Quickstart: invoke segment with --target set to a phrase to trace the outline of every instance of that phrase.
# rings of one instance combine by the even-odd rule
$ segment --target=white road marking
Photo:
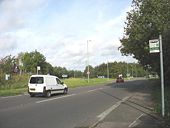
[[[28,96],[29,94],[28,93],[25,93],[23,95],[15,95],[15,96],[4,96],[4,97],[0,97],[0,98],[2,98],[2,99],[7,99],[7,98],[15,98],[15,97],[20,97],[20,96],[23,96],[23,95]],[[95,91],[103,89],[103,88],[98,88],[99,89],[89,90],[89,91],[87,91],[89,93],[89,92],[94,92]],[[64,97],[67,97],[71,95],[64,96],[63,99]],[[53,100],[53,98],[52,99],[49,99],[47,100],[48,101],[48,100]],[[74,95],[76,95],[74,94]],[[61,98],[62,98],[62,97]],[[60,99],[60,98],[59,99]],[[44,102],[45,102],[45,101]]]
[[[130,96],[127,96],[125,97],[121,100],[119,101],[115,104],[109,108],[99,115],[96,117],[99,118],[98,121],[93,124],[90,128],[93,128],[94,127],[100,122],[104,119],[105,119],[107,115],[108,115],[114,110],[121,105],[121,103],[125,102],[126,100],[130,98]]]
[[[74,96],[78,94],[72,94],[70,95],[69,95],[58,97],[48,99],[39,101],[35,102],[37,103],[41,103],[50,101],[64,98]]]
[[[103,89],[104,88],[98,88],[96,89],[90,90],[87,92],[92,92]]]
[[[2,99],[13,98],[23,96],[21,95],[17,95],[15,96],[9,96],[1,97]]]
[[[59,97],[47,99],[45,100],[38,101],[35,103],[39,103],[46,102],[59,99],[68,97],[78,95],[83,93],[78,93],[80,94],[73,94]],[[98,88],[96,89],[90,90],[85,93],[88,93],[93,92],[99,90],[104,89],[102,88]]]
[[[19,97],[25,95],[26,96],[30,95],[27,93],[25,93],[22,95],[9,96],[0,97],[0,98],[4,99],[11,98]],[[103,89],[104,88],[97,88],[99,89],[95,89],[87,91],[88,93],[91,92],[92,92]],[[68,94],[68,96],[69,96],[69,95]],[[65,97],[65,96],[64,95],[64,97]],[[67,97],[67,96],[66,95],[66,97]]]
[[[137,121],[138,120],[145,114],[142,114],[134,120],[128,127],[130,128],[134,126]]]

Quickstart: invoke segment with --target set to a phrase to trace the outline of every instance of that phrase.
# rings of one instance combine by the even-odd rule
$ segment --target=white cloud
[[[27,25],[27,23],[30,19],[33,11],[37,10],[43,6],[44,2],[44,0],[27,0],[29,1],[21,0],[3,0],[0,4],[0,23],[1,21],[0,28],[0,32],[10,31],[12,30],[21,28]]]
[[[5,36],[0,37],[0,51],[3,52],[1,51],[5,51],[14,50],[12,49],[17,48],[17,44],[15,39],[16,38],[9,35],[5,35]]]
[[[93,40],[89,44],[89,54],[90,64],[94,66],[104,62],[107,60],[112,60],[116,61],[125,60],[126,58],[121,57],[121,55],[117,48],[121,45],[119,39],[122,35],[123,31],[123,27],[126,15],[126,11],[129,10],[129,7],[123,10],[119,16],[115,17],[115,15],[111,16],[107,16],[110,18],[105,19],[106,12],[108,3],[103,6],[104,1],[102,1],[97,8],[88,8],[88,11],[81,9],[77,3],[76,7],[69,5],[70,8],[65,12],[61,12],[60,8],[55,5],[51,5],[47,6],[49,2],[48,0],[31,0],[27,1],[23,0],[3,0],[0,5],[0,35],[0,52],[2,55],[11,54],[16,54],[20,52],[27,52],[34,51],[35,49],[42,53],[46,58],[48,62],[55,66],[61,66],[65,67],[69,69],[78,69],[83,70],[87,64],[87,40]],[[93,15],[89,14],[92,12]],[[84,17],[84,15],[87,16],[89,17]],[[91,9],[96,9],[94,10],[89,10]]]

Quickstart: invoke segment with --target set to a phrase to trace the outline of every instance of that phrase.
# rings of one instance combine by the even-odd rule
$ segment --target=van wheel
[[[68,88],[65,88],[64,90],[64,94],[67,94],[68,92]]]
[[[34,94],[30,93],[30,97],[34,97]]]
[[[46,97],[51,97],[51,91],[47,91],[46,93]]]

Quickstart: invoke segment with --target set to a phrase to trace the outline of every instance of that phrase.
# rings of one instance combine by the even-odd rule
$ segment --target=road
[[[40,96],[31,98],[27,94],[23,95],[14,96],[8,97],[0,97],[0,128],[63,128],[119,128],[138,127],[139,128],[149,126],[150,128],[154,127],[155,128],[160,125],[158,120],[155,116],[151,114],[152,107],[152,103],[150,97],[149,85],[149,81],[145,80],[137,80],[123,83],[113,83],[106,85],[93,86],[70,89],[69,93],[66,95],[61,94],[53,96],[49,98],[41,97]]]

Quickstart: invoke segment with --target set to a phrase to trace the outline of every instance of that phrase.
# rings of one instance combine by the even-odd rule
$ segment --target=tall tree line
[[[144,70],[142,66],[138,64],[134,63],[118,62],[110,62],[108,63],[104,63],[94,67],[94,69],[91,65],[90,67],[89,65],[90,77],[98,77],[102,76],[106,78],[108,77],[110,78],[114,78],[118,77],[118,75],[122,74],[124,78],[125,77],[142,77],[146,76],[148,72]],[[84,76],[88,75],[87,74],[88,68],[86,67],[84,71]]]
[[[46,59],[44,55],[39,52],[35,50],[35,51],[28,53],[29,52],[23,53],[19,53],[17,57],[13,56],[13,57],[10,55],[5,57],[0,60],[0,75],[1,79],[3,79],[5,74],[30,74],[36,74],[37,72],[37,66],[40,66],[41,70],[37,73],[42,74],[48,74],[55,75],[61,78],[62,78],[62,75],[66,75],[69,77],[82,78],[82,77],[86,78],[87,76],[87,66],[84,71],[84,72],[76,70],[68,70],[64,67],[57,66],[53,67],[50,63],[46,62]],[[107,77],[107,72],[109,69],[109,76],[110,78],[114,78],[121,74],[125,77],[127,76],[127,72],[130,76],[139,76],[137,77],[143,76],[147,73],[146,72],[139,64],[132,63],[118,62],[107,63],[109,64],[104,63],[94,67],[90,66],[89,65],[90,74],[90,78],[95,78],[99,76],[102,76]]]

